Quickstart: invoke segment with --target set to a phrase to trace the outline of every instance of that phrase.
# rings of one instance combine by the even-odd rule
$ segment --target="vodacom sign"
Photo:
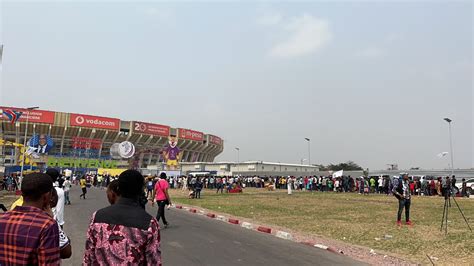
[[[86,115],[78,114],[70,114],[70,126],[75,126],[106,129],[118,130],[120,126],[120,119],[102,117]]]

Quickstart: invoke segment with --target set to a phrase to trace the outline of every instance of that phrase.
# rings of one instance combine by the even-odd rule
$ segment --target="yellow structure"
[[[121,174],[123,172],[127,170],[128,169],[114,169],[98,168],[98,174],[100,175],[104,175],[117,176]]]

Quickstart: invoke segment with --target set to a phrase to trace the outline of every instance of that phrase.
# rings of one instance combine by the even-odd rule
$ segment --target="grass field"
[[[213,191],[206,190],[202,192],[202,199],[188,199],[186,193],[180,190],[171,190],[172,203],[180,203],[198,206],[208,209],[255,220],[264,224],[274,225],[288,228],[294,231],[338,240],[396,254],[411,261],[426,264],[430,263],[425,254],[439,258],[436,264],[474,264],[474,234],[469,231],[460,213],[453,202],[453,206],[449,211],[448,236],[440,231],[440,225],[443,212],[444,199],[440,197],[413,197],[411,208],[411,219],[414,223],[413,227],[404,226],[400,229],[395,225],[398,202],[393,196],[373,195],[366,196],[350,193],[343,193],[298,192],[288,196],[284,191],[276,191],[272,192],[254,189],[246,189],[243,194],[217,194]],[[474,199],[457,199],[472,227],[474,227]],[[383,240],[386,234],[394,236],[389,240]]]

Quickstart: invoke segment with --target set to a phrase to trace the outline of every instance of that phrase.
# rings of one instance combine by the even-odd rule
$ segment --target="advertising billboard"
[[[197,141],[201,141],[204,139],[204,135],[202,132],[186,129],[179,128],[179,138],[184,139],[192,140]]]
[[[70,114],[70,120],[69,125],[72,126],[76,126],[94,128],[106,129],[115,130],[119,130],[120,126],[120,120],[115,118],[111,118],[95,116],[79,114]]]
[[[22,122],[26,122],[27,118],[28,122],[35,123],[37,123],[54,124],[55,118],[55,113],[50,111],[38,110],[29,110],[21,108],[10,107],[6,107],[0,106],[0,110],[13,110],[18,112],[22,112],[22,114],[19,119],[18,121]],[[6,115],[1,114],[0,117],[1,120],[7,120],[8,118],[4,116]]]
[[[209,142],[213,144],[220,145],[222,145],[222,139],[219,137],[213,135],[209,135]]]
[[[137,133],[141,133],[160,136],[169,136],[170,131],[170,127],[164,125],[147,123],[143,122],[133,121],[132,128],[133,126],[133,132]]]

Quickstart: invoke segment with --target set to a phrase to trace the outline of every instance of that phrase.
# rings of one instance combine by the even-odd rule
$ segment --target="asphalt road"
[[[171,226],[161,230],[161,240],[162,258],[164,265],[224,265],[228,266],[235,265],[270,265],[275,266],[284,265],[357,265],[361,263],[344,256],[285,240],[269,235],[253,231],[205,217],[180,210],[171,209],[166,211],[167,219]],[[92,188],[88,192],[86,200],[79,199],[80,191],[79,187],[73,187],[70,196],[72,204],[65,207],[65,231],[72,239],[73,254],[72,258],[63,261],[63,265],[78,265],[82,263],[86,233],[90,218],[93,212],[108,205],[104,190]],[[146,206],[148,211],[155,216],[157,207]]]

